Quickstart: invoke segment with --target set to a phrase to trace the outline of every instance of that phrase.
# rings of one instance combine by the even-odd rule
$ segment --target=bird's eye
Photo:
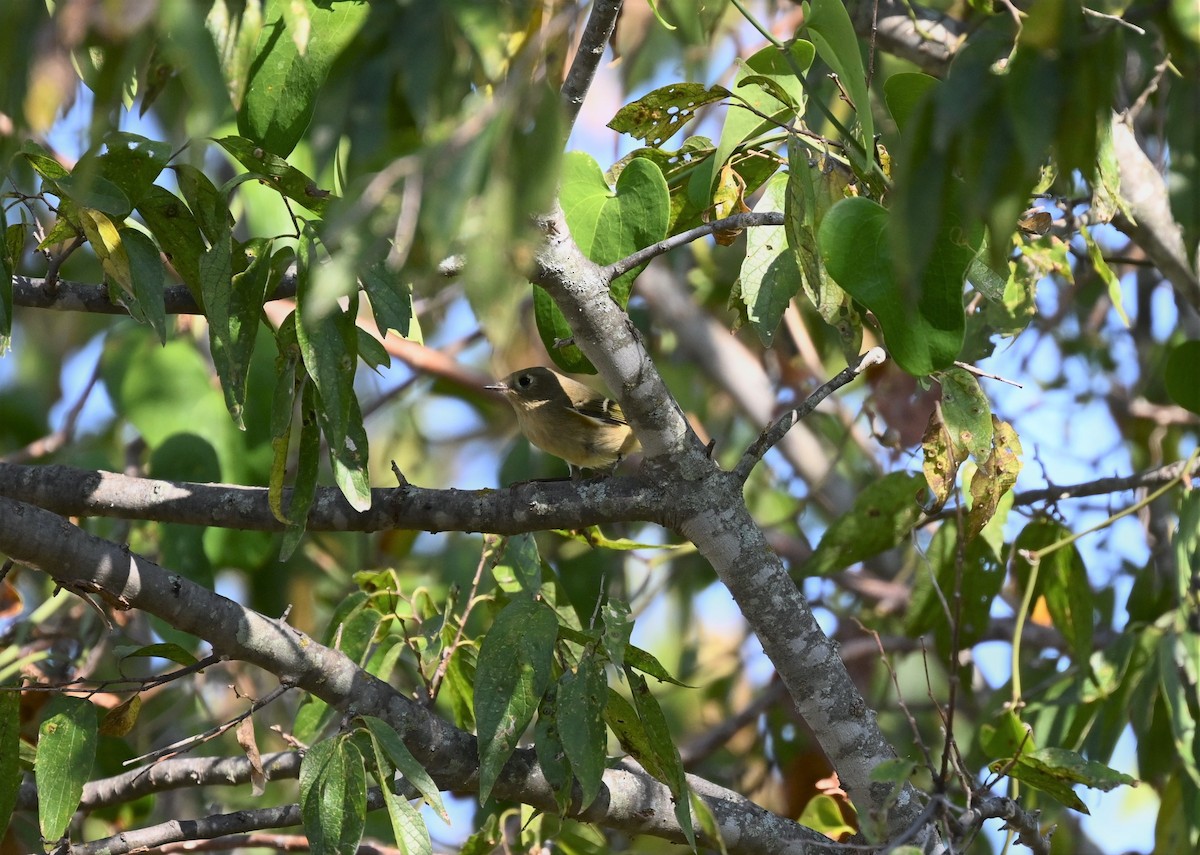
[[[517,384],[522,388],[528,388],[532,383],[532,376],[528,374],[522,374],[518,379]]]

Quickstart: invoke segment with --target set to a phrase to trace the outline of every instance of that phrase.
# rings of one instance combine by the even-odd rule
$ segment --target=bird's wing
[[[569,408],[574,412],[590,419],[604,424],[619,425],[628,425],[627,421],[620,406],[614,400],[607,398],[595,398]]]

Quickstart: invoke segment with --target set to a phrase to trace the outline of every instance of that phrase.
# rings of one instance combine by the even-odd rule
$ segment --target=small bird
[[[638,449],[639,445],[619,405],[592,388],[543,367],[531,367],[516,371],[499,383],[484,387],[489,390],[501,392],[513,408],[523,434],[536,446],[568,463],[573,478],[578,478],[580,469],[613,469],[624,457]]]

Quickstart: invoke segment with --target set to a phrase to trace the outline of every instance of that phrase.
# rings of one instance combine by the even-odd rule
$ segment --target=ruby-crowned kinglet
[[[536,446],[568,463],[574,476],[580,468],[597,469],[611,468],[640,447],[618,404],[590,387],[543,367],[531,367],[514,372],[500,383],[484,387],[502,393],[513,408],[523,434]]]

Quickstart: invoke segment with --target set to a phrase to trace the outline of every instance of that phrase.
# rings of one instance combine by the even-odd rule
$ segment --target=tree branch
[[[99,314],[128,315],[129,311],[125,305],[111,301],[107,285],[58,280],[51,287],[46,279],[14,275],[13,280],[13,302],[15,306],[63,311],[75,311]],[[165,314],[203,314],[201,309],[186,286],[179,284],[169,284],[164,289]],[[296,276],[288,272],[267,300],[272,301],[294,297],[296,293]]]
[[[753,469],[767,452],[779,442],[795,424],[811,413],[828,395],[851,382],[869,367],[883,363],[886,359],[886,354],[882,348],[875,346],[862,355],[855,366],[848,366],[813,392],[798,406],[790,410],[765,429],[745,452],[732,472],[743,484],[749,477]]]
[[[1171,212],[1169,195],[1163,178],[1137,141],[1132,128],[1115,116],[1112,122],[1112,140],[1118,166],[1121,196],[1128,202],[1132,217],[1117,216],[1113,222],[1138,244],[1172,285],[1177,294],[1194,309],[1200,312],[1200,278],[1189,262],[1180,226]]]
[[[919,792],[909,783],[893,801],[891,786],[870,779],[876,765],[895,756],[840,658],[836,645],[822,632],[809,605],[746,508],[740,480],[719,468],[693,431],[659,375],[637,331],[622,309],[611,299],[602,269],[587,259],[572,239],[560,210],[544,222],[548,238],[536,261],[535,283],[544,287],[562,310],[574,335],[574,340],[617,396],[647,454],[646,467],[672,494],[665,522],[693,542],[726,586],[775,667],[802,717],[813,731],[858,808],[884,818],[892,835],[906,833],[924,814]],[[937,833],[925,822],[915,831],[920,843],[928,842]]]
[[[610,282],[627,272],[647,263],[654,258],[693,241],[718,231],[741,230],[747,228],[761,226],[780,226],[784,224],[784,214],[777,212],[744,212],[698,226],[642,249],[603,268],[603,274]]]
[[[188,787],[218,785],[231,786],[249,783],[251,779],[251,764],[245,756],[233,757],[216,757],[172,758],[114,776],[85,783],[80,808],[86,811],[129,802],[148,795]],[[262,755],[263,768],[269,780],[298,778],[301,758],[297,752],[285,751]],[[32,810],[37,808],[36,788],[31,777],[27,777],[19,789],[16,810]]]
[[[606,46],[612,35],[622,4],[621,0],[596,0],[591,11],[574,58],[561,90],[561,94],[566,121],[563,139],[569,137],[585,97],[591,86]]]
[[[1022,491],[1014,494],[1014,505],[1021,506],[1066,499],[1108,494],[1160,486],[1177,479],[1184,473],[1188,460],[1179,460],[1172,463],[1133,475],[1109,477],[1067,486],[1056,486]],[[1196,461],[1188,475],[1192,478],[1200,478],[1200,461]]]
[[[45,572],[66,590],[98,592],[117,607],[141,609],[166,621],[173,627],[207,641],[217,655],[251,663],[339,709],[346,718],[374,714],[392,726],[441,788],[475,792],[478,786],[478,748],[474,737],[454,727],[357,666],[340,651],[327,648],[281,620],[270,619],[167,570],[126,549],[85,532],[59,516],[32,506],[0,497],[0,551],[25,565]],[[683,841],[669,790],[634,763],[627,761],[605,771],[602,792],[588,809],[571,815],[627,832]],[[787,819],[773,815],[738,794],[693,777],[690,782],[712,807],[730,853],[806,853],[822,836]],[[504,767],[494,790],[497,799],[520,801],[545,811],[557,812],[554,794],[530,749],[518,749]],[[281,825],[289,808],[277,808]]]
[[[860,0],[847,5],[855,29],[861,37],[877,45],[879,49],[912,62],[928,74],[942,76],[965,36],[965,27],[961,22],[924,7],[910,5],[901,0]]]
[[[637,291],[645,300],[656,322],[676,332],[683,357],[695,364],[723,390],[753,425],[770,424],[777,411],[776,390],[757,356],[726,328],[701,308],[669,273],[652,264],[638,279]],[[854,487],[833,465],[834,456],[818,436],[801,422],[785,435],[779,445],[780,452],[798,476],[811,486],[814,501],[830,515],[839,515],[852,506],[856,492]]]
[[[484,531],[507,534],[628,521],[656,521],[663,515],[659,507],[671,497],[660,484],[640,474],[579,482],[529,482],[498,490],[437,490],[406,485],[372,490],[372,508],[360,514],[351,508],[337,487],[319,487],[306,526],[311,531],[378,531],[399,529],[433,531]],[[111,517],[261,531],[284,531],[268,506],[267,488],[148,479],[102,471],[60,466],[25,466],[0,462],[0,496],[29,503],[65,516]]]

